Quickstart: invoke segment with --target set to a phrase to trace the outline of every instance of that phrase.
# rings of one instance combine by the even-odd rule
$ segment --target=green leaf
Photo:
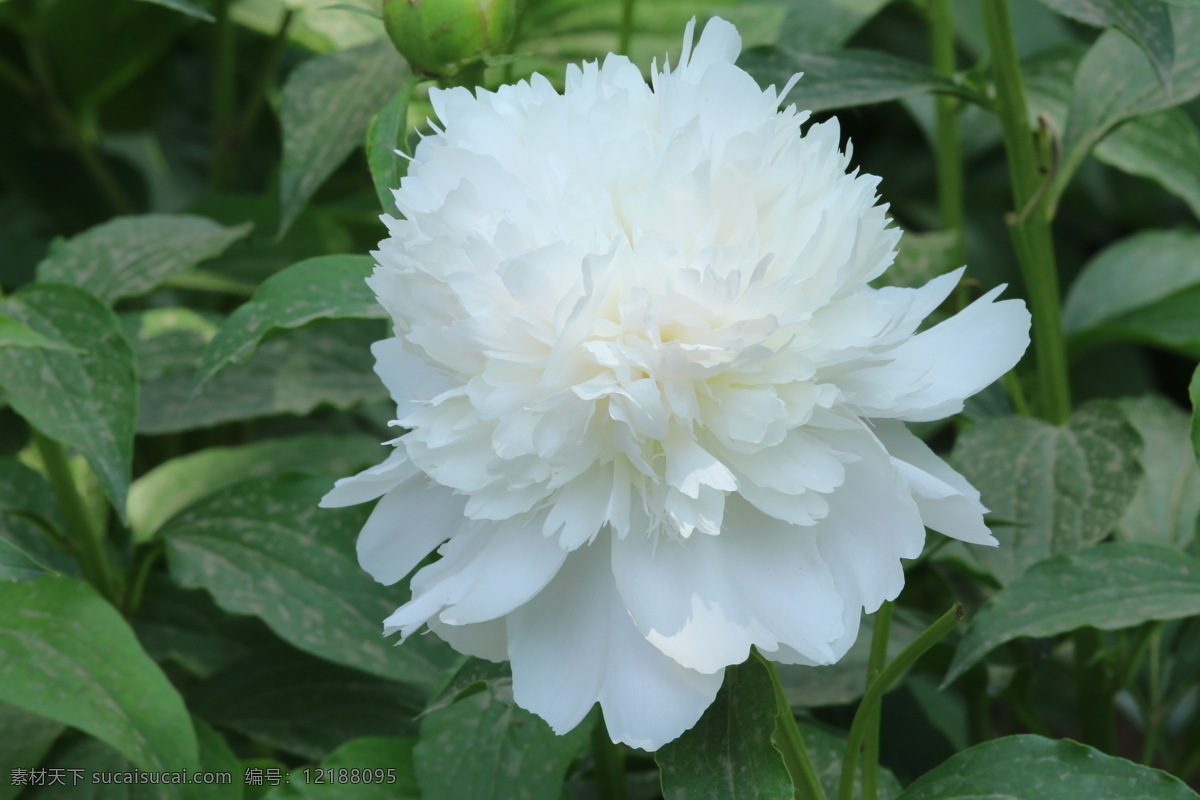
[[[0,311],[42,334],[84,351],[79,353],[40,349],[0,348],[0,387],[7,392],[9,404],[38,430],[78,451],[89,463],[114,508],[123,517],[131,470],[133,434],[138,410],[138,388],[134,355],[112,310],[84,290],[64,285],[33,283],[0,303]]]
[[[1142,47],[1158,75],[1169,97],[1171,88],[1171,75],[1175,44],[1169,8],[1158,0],[1041,0],[1044,4],[1073,19],[1097,27],[1116,27]]]
[[[0,700],[84,730],[112,746],[144,770],[197,768],[197,746],[192,726],[181,697],[140,647],[126,621],[86,583],[68,577],[47,577],[18,583],[0,583],[0,607],[7,609],[0,621]]]
[[[1062,427],[1031,418],[1011,417],[984,419],[969,429],[957,440],[952,457],[960,472],[981,492],[983,504],[991,510],[993,520],[990,525],[1000,544],[996,548],[972,547],[969,552],[1003,584],[1011,581],[1031,565],[1053,554],[1075,552],[1104,538],[1123,515],[1136,490],[1141,471],[1136,459],[1141,445],[1137,435],[1120,410],[1110,403],[1095,402],[1078,409]]]
[[[345,741],[354,737],[416,734],[415,718],[422,706],[420,693],[412,688],[323,661],[287,648],[278,647],[255,652],[204,680],[189,692],[189,706],[199,715],[221,727],[238,731],[252,740],[310,759],[321,759]]]
[[[1052,196],[1057,197],[1089,153],[1107,134],[1124,121],[1183,103],[1200,94],[1200,8],[1187,9],[1175,7],[1170,10],[1175,42],[1170,84],[1173,92],[1168,94],[1140,48],[1122,33],[1112,30],[1102,34],[1083,59],[1076,75],[1059,170],[1051,189]]]
[[[1070,289],[1064,306],[1063,321],[1069,344],[1076,353],[1108,341],[1131,340],[1177,349],[1190,354],[1200,354],[1200,234],[1182,231],[1147,231],[1127,237],[1102,251],[1087,263]]]
[[[395,93],[371,121],[366,140],[366,152],[370,171],[381,208],[385,213],[395,217],[400,216],[392,192],[400,186],[400,182],[407,173],[408,159],[396,151],[407,152],[408,112],[411,96],[416,83],[410,77]]]
[[[54,574],[54,570],[49,566],[43,563],[32,554],[23,549],[20,545],[6,537],[0,537],[0,581],[20,581]]]
[[[38,765],[65,728],[62,723],[5,703],[0,703],[0,764],[6,769],[30,769]],[[24,788],[13,782],[9,774],[0,779],[0,800],[13,800]]]
[[[800,723],[799,728],[815,770],[818,780],[825,792],[827,798],[836,798],[838,794],[841,770],[846,744],[845,740],[831,734],[813,725]],[[881,767],[879,771],[878,800],[893,800],[901,794],[901,786],[891,771]],[[861,770],[855,777],[853,799],[861,798]]]
[[[771,742],[775,727],[776,707],[771,680],[765,668],[757,659],[752,658],[743,664],[727,668],[724,682],[715,699],[695,726],[657,751],[665,800],[789,800],[793,795],[793,785],[780,753]]]
[[[11,347],[40,348],[80,352],[78,349],[42,334],[8,317],[0,315],[0,348]]]
[[[996,647],[1020,637],[1048,637],[1088,626],[1109,630],[1125,628],[1152,620],[1174,619],[1200,614],[1200,561],[1176,550],[1149,544],[1116,542],[1100,544],[1073,555],[1059,554],[1040,562],[992,596],[970,623],[962,637],[944,683],[949,683],[973,666]]]
[[[796,52],[820,52],[840,49],[856,32],[888,4],[889,0],[794,0],[787,4],[787,14],[777,39]]]
[[[379,20],[371,18],[378,15],[380,6],[377,0],[341,0],[338,6],[352,5],[361,8],[366,14],[350,13],[341,9],[333,9],[331,0],[242,0],[231,8],[231,16],[241,24],[270,37],[279,31],[279,21],[285,9],[293,12],[292,22],[287,31],[288,39],[309,51],[321,53],[342,50],[386,37],[385,31]]]
[[[232,243],[245,237],[251,230],[250,224],[227,228],[203,217],[184,215],[147,214],[139,216],[119,217],[92,228],[67,241],[57,240],[52,244],[50,253],[37,267],[38,280],[65,283],[81,287],[109,303],[124,298],[146,294],[170,279],[221,253]]]
[[[955,263],[956,237],[952,232],[937,231],[920,233],[905,231],[894,262],[872,285],[877,287],[896,286],[907,288],[919,287],[936,277],[962,265]]]
[[[207,448],[163,463],[134,482],[130,489],[128,503],[130,527],[136,541],[147,541],[171,517],[194,502],[249,479],[268,477],[303,465],[310,471],[336,478],[353,472],[379,460],[381,446],[375,437],[364,435],[329,435],[313,434],[266,440],[236,447]]]
[[[407,66],[387,40],[310,59],[295,69],[284,85],[280,106],[280,119],[285,144],[280,176],[281,216],[279,236],[285,232],[316,190],[363,140],[373,116],[407,79]]]
[[[52,489],[44,477],[14,458],[0,458],[0,512],[17,512],[27,514],[49,524],[56,524],[61,522],[57,509],[57,505]]]
[[[310,767],[302,767],[292,770],[288,783],[273,789],[266,795],[266,800],[420,800],[421,795],[415,776],[413,749],[417,739],[406,737],[366,737],[347,742],[329,755],[320,764],[321,773]],[[343,780],[357,775],[361,776],[358,781]]]
[[[590,714],[573,731],[557,737],[542,719],[514,705],[509,693],[502,691],[507,684],[496,682],[487,691],[479,692],[424,717],[419,741],[413,752],[421,793],[424,798],[471,798],[475,800],[558,800],[562,797],[567,769],[586,744],[595,716]]]
[[[361,320],[319,321],[267,340],[245,364],[229,367],[218,374],[203,393],[193,399],[194,373],[206,346],[219,328],[213,321],[187,309],[173,308],[121,315],[128,335],[136,348],[143,380],[139,433],[166,433],[207,427],[220,423],[288,413],[305,414],[324,403],[341,408],[388,398],[387,390],[372,371],[371,343],[386,336],[386,327],[380,322]]]
[[[1191,439],[1193,451],[1198,462],[1200,462],[1200,366],[1198,366],[1192,377],[1189,387],[1189,394],[1192,406]]]
[[[1098,800],[1195,800],[1196,795],[1179,780],[1163,772],[1117,758],[1069,740],[1054,740],[1031,735],[1005,737],[978,745],[956,755],[916,780],[900,796],[900,800],[977,800],[981,798],[1004,798],[1008,800]]]
[[[446,648],[431,637],[413,637],[398,648],[381,636],[382,621],[406,599],[405,593],[378,585],[359,569],[353,544],[369,508],[319,509],[316,504],[332,484],[327,479],[287,475],[269,479],[251,480],[195,504],[173,518],[159,531],[166,543],[171,573],[182,586],[206,588],[221,607],[231,612],[258,616],[285,641],[316,656],[375,674],[429,687],[441,666]]]
[[[299,327],[318,319],[353,318],[382,318],[387,316],[364,281],[372,272],[374,261],[370,256],[331,255],[308,259],[270,277],[256,290],[253,297],[230,315],[207,347],[198,370],[197,393],[207,385],[218,372],[227,366],[246,361],[264,337],[274,330]]]
[[[201,20],[207,22],[216,22],[215,18],[206,10],[184,0],[140,0],[143,2],[151,3],[175,10],[181,13]]]
[[[966,95],[966,90],[923,64],[880,52],[860,50],[845,50],[834,53],[795,53],[779,47],[748,50],[737,62],[763,85],[773,84],[780,90],[793,75],[800,72],[805,73],[784,102],[796,104],[799,109],[815,112],[889,101],[931,92],[938,92]]]
[[[1134,497],[1117,527],[1117,535],[1124,540],[1157,544],[1182,549],[1193,542],[1200,509],[1200,475],[1189,438],[1189,416],[1171,402],[1159,396],[1146,396],[1136,399],[1124,399],[1117,402],[1142,440],[1144,445],[1138,459],[1144,476]]]
[[[859,636],[844,657],[835,664],[818,667],[782,664],[776,664],[776,669],[790,705],[795,709],[809,708],[849,703],[861,697],[866,692],[866,678],[875,616],[866,614],[862,620]],[[927,627],[928,619],[924,625],[900,608],[897,613],[889,630],[889,653],[898,653]]]

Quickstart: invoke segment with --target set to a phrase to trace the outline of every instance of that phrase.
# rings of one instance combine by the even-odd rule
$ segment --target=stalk
[[[826,800],[826,796],[821,786],[785,694],[775,666],[755,649],[751,651],[766,669],[771,679],[776,705],[775,745],[782,755],[786,768],[794,783],[794,800]]]
[[[864,745],[864,754],[862,766],[862,800],[878,800],[879,747],[881,716],[881,703],[870,709]],[[871,685],[883,671],[887,658],[887,652],[892,616],[894,608],[892,601],[885,601],[876,615],[871,647],[868,663],[868,675],[867,686]]]

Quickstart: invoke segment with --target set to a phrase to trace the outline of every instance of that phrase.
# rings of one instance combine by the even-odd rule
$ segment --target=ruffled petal
[[[509,657],[512,662],[515,702],[544,718],[559,735],[575,727],[596,702],[600,702],[612,740],[653,751],[694,725],[715,697],[723,678],[723,671],[705,674],[684,668],[648,643],[633,624],[613,581],[608,542],[602,539],[573,553],[552,583],[533,600],[510,615],[508,621]]]

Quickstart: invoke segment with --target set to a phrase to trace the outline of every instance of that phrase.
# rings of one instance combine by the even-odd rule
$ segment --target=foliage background
[[[353,541],[369,509],[316,509],[331,480],[378,461],[392,409],[367,349],[387,328],[363,281],[404,163],[392,150],[410,146],[429,113],[427,89],[386,42],[373,0],[0,0],[0,768],[0,799],[61,797],[790,798],[793,784],[769,738],[775,711],[756,663],[737,669],[698,729],[656,754],[611,748],[583,726],[562,738],[513,704],[504,666],[462,658],[429,635],[393,649],[378,628],[407,590],[377,586],[357,567]],[[935,538],[912,566],[885,643],[894,656],[956,599],[967,605],[968,621],[904,675],[882,702],[878,797],[1191,797],[1200,780],[1200,479],[1193,370],[1200,352],[1200,5],[1196,0],[1012,0],[1011,13],[1041,177],[1030,205],[1013,219],[1013,181],[996,104],[996,83],[1012,79],[990,59],[984,0],[706,0],[526,0],[514,54],[485,72],[488,86],[540,72],[559,82],[566,63],[627,46],[636,64],[677,52],[685,21],[719,14],[738,24],[748,49],[740,63],[767,84],[806,72],[790,99],[822,118],[835,110],[862,170],[883,176],[881,195],[906,233],[890,282],[912,286],[965,262],[971,266],[957,305],[1000,282],[1027,293],[1008,222],[1052,221],[1073,412],[1055,416],[1030,356],[1010,381],[981,393],[958,419],[918,430],[980,488],[1002,548],[976,552]],[[845,736],[867,684],[872,619],[839,666],[780,670],[825,791],[836,790]],[[229,786],[37,786],[53,769],[130,770],[230,771]],[[340,770],[391,770],[395,783],[350,786]]]

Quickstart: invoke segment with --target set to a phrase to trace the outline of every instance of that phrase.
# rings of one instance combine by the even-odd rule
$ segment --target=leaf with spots
[[[12,347],[29,348],[44,348],[56,350],[78,351],[69,345],[55,340],[36,331],[8,317],[0,315],[0,348]]]
[[[182,699],[159,668],[141,648],[127,622],[86,583],[69,577],[47,577],[14,583],[0,582],[0,607],[6,610],[0,618],[0,701],[81,729],[105,742],[145,770],[196,769],[198,760],[196,737]]]
[[[249,224],[226,227],[204,217],[188,215],[147,214],[138,216],[119,217],[92,228],[66,241],[58,240],[53,243],[48,256],[37,267],[38,280],[65,283],[81,287],[109,303],[125,298],[143,295],[162,285],[167,280],[191,269],[201,262],[219,255],[234,242],[245,237],[252,230]]]
[[[475,693],[451,705],[428,714],[423,719],[420,740],[413,752],[422,798],[471,798],[475,800],[559,800],[563,795],[567,769],[587,743],[596,716],[590,714],[573,731],[557,737],[542,719],[514,705],[506,682],[496,681],[485,691]]]
[[[1196,794],[1176,778],[1163,772],[1112,756],[1069,740],[1054,740],[1032,735],[1007,736],[981,744],[959,753],[915,781],[900,796],[900,800],[975,800],[979,798],[1005,798],[1009,800],[1098,800],[1196,800]]]
[[[362,507],[329,510],[317,508],[317,503],[331,485],[329,480],[290,474],[245,482],[190,506],[161,528],[173,577],[185,587],[206,589],[225,611],[258,616],[284,640],[302,650],[336,663],[428,688],[451,659],[448,648],[433,637],[413,637],[398,648],[382,636],[382,620],[408,599],[406,590],[376,584],[358,567],[354,543],[370,509]]]
[[[223,367],[246,361],[264,337],[274,330],[299,327],[319,319],[356,318],[384,318],[385,313],[364,281],[371,273],[375,261],[369,256],[332,255],[313,258],[298,263],[270,277],[256,290],[254,296],[234,312],[222,325],[206,349],[199,366],[195,393],[199,393]]]
[[[66,285],[37,283],[28,285],[0,304],[0,311],[43,335],[75,347],[79,352],[29,348],[0,348],[0,387],[7,392],[8,403],[34,427],[77,451],[87,460],[114,508],[123,518],[131,471],[133,439],[138,409],[138,383],[134,353],[122,331],[120,322],[110,309],[85,290]]]
[[[845,752],[845,741],[814,725],[800,723],[799,728],[817,777],[828,798],[837,798],[839,788],[842,762]],[[878,800],[894,800],[901,792],[900,784],[890,770],[882,767],[879,770]],[[856,800],[861,797],[861,770],[856,774],[852,796]]]
[[[983,419],[961,436],[954,447],[953,460],[962,474],[981,492],[983,504],[990,509],[989,525],[1001,544],[994,548],[971,548],[971,554],[1003,584],[1012,580],[1033,564],[1053,554],[1076,552],[1106,537],[1125,512],[1138,487],[1142,471],[1137,459],[1141,445],[1137,432],[1129,425],[1119,408],[1108,402],[1095,402],[1078,409],[1062,427],[1031,418],[1009,417]]]
[[[1144,50],[1164,87],[1170,92],[1172,67],[1175,44],[1169,7],[1159,0],[1041,0],[1044,4],[1069,17],[1085,24],[1097,27],[1115,27],[1125,33]]]
[[[753,658],[744,663],[727,669],[724,682],[715,699],[695,726],[657,751],[656,758],[661,770],[664,799],[669,800],[785,800],[793,796],[793,785],[781,755],[772,743],[776,714],[774,692],[766,667]]]
[[[1118,542],[1101,544],[1072,555],[1060,554],[1040,562],[991,597],[969,625],[958,646],[946,678],[948,684],[1001,644],[1022,637],[1049,637],[1087,626],[1110,630],[1130,627],[1151,620],[1175,619],[1200,614],[1200,561],[1189,555],[1157,545]]]

